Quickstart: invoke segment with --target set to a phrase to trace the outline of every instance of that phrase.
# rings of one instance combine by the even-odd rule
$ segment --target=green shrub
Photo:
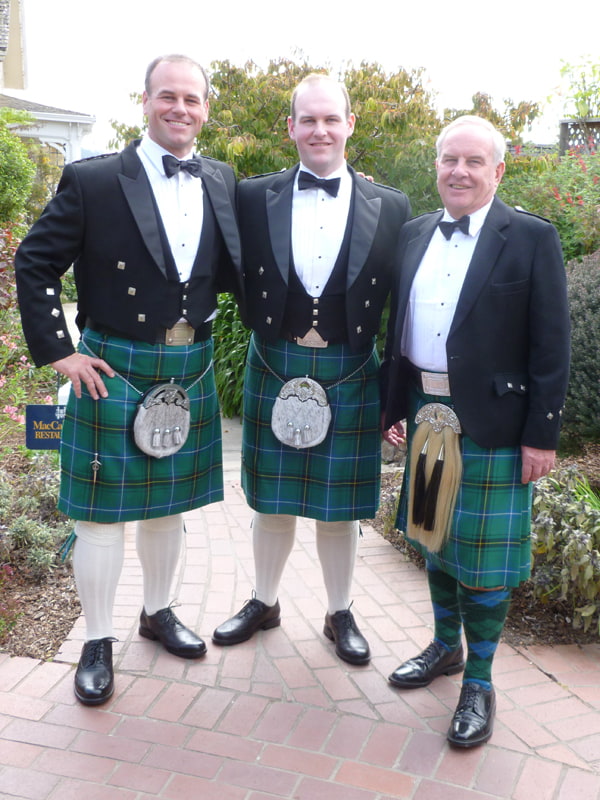
[[[244,326],[240,318],[235,299],[230,295],[223,294],[218,297],[219,311],[213,326],[215,375],[217,389],[219,396],[222,412],[225,417],[232,417],[240,414],[242,409],[244,370],[250,332]]]
[[[567,275],[572,332],[571,337],[571,347],[572,355],[570,379],[563,418],[562,435],[562,448],[575,449],[587,441],[600,441],[600,361],[598,357],[598,343],[600,339],[600,250],[593,255],[585,257],[581,262],[570,262]]]
[[[57,453],[53,451],[40,451],[30,456],[27,461],[23,460],[20,474],[16,475],[0,470],[0,542],[4,556],[8,555],[11,561],[19,560],[34,579],[41,579],[57,562],[57,553],[61,544],[70,533],[72,525],[56,506],[59,482]]]
[[[535,596],[543,602],[558,600],[568,603],[572,610],[574,627],[587,631],[594,625],[600,631],[600,512],[597,495],[591,493],[587,480],[576,467],[566,467],[538,481],[535,487],[533,504],[532,541],[533,570],[531,579]]]
[[[14,112],[8,109],[0,109],[0,225],[4,225],[16,220],[22,214],[31,191],[33,180],[36,170],[35,166],[29,158],[26,146],[6,125],[14,116]]]

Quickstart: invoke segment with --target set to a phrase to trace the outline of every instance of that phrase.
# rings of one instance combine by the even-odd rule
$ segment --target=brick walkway
[[[430,642],[432,621],[425,576],[373,530],[366,527],[357,558],[353,611],[372,648],[373,658],[368,667],[353,667],[338,660],[323,633],[324,593],[310,522],[299,523],[296,547],[285,571],[281,594],[282,626],[229,649],[210,644],[211,631],[250,597],[253,575],[249,512],[237,480],[228,478],[225,502],[186,515],[187,535],[177,579],[178,615],[205,638],[210,647],[204,660],[188,662],[169,655],[136,632],[141,601],[141,573],[129,531],[125,564],[117,601],[116,692],[109,703],[97,709],[82,707],[74,698],[71,686],[85,628],[80,619],[52,663],[0,655],[0,797],[39,800],[138,800],[157,797],[178,800],[264,800],[282,798],[297,800],[482,800],[487,797],[520,800],[597,800],[600,796],[600,646],[516,649],[502,644],[496,657],[494,675],[499,704],[494,734],[488,745],[465,752],[449,749],[444,735],[459,694],[459,681],[442,676],[426,689],[400,693],[385,678],[398,664]]]

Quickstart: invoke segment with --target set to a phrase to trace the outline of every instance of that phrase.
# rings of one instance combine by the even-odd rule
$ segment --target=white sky
[[[577,63],[587,55],[599,60],[600,1],[580,0],[568,6],[553,0],[523,0],[511,4],[481,0],[423,0],[410,4],[396,0],[359,0],[354,2],[294,4],[273,0],[226,0],[222,3],[205,0],[23,0],[28,87],[22,94],[30,100],[96,116],[95,132],[84,141],[84,148],[104,150],[111,135],[108,118],[131,124],[141,122],[141,107],[130,104],[130,92],[141,91],[146,64],[158,53],[184,52],[209,67],[211,61],[227,59],[238,66],[251,59],[264,66],[271,57],[289,57],[301,49],[311,65],[337,67],[344,62],[378,61],[386,70],[424,68],[441,107],[468,107],[475,91],[489,93],[500,107],[504,98],[543,102],[559,88],[561,60]],[[530,137],[536,141],[555,141],[557,122],[564,112],[556,102]]]

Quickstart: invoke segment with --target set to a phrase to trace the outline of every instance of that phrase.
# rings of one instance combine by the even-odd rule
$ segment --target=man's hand
[[[386,431],[382,431],[383,439],[390,444],[395,447],[406,441],[406,436],[404,427],[402,422],[397,422]],[[382,416],[382,428],[384,421]]]
[[[522,476],[521,480],[523,484],[536,480],[542,477],[552,470],[555,464],[556,451],[552,450],[545,450],[524,446],[521,447],[522,459]]]
[[[90,394],[94,400],[108,397],[108,392],[100,376],[99,371],[103,372],[111,378],[115,376],[115,372],[103,359],[92,357],[76,352],[67,357],[54,362],[51,365],[54,369],[64,375],[71,381],[73,390],[77,398],[81,397],[82,384],[85,384]]]

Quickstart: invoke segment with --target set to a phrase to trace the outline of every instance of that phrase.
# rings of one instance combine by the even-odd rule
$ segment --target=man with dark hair
[[[378,361],[374,340],[389,291],[394,252],[400,228],[409,215],[409,202],[402,192],[372,183],[358,176],[345,162],[345,148],[355,123],[345,87],[325,75],[309,75],[294,91],[287,131],[297,147],[301,163],[284,172],[248,179],[239,185],[239,209],[249,325],[253,330],[246,373],[244,400],[242,483],[250,506],[254,509],[253,535],[256,575],[255,596],[232,618],[213,631],[213,642],[229,646],[247,640],[258,630],[280,625],[278,586],[294,541],[297,515],[316,519],[316,543],[329,602],[323,632],[334,643],[337,656],[352,664],[367,664],[370,649],[351,612],[351,586],[361,518],[372,517],[378,507],[381,465]]]
[[[114,598],[122,566],[124,523],[137,520],[137,548],[143,570],[144,602],[139,629],[141,635],[161,642],[170,653],[187,658],[200,658],[206,651],[205,643],[177,619],[170,606],[169,594],[181,547],[184,511],[223,499],[220,418],[212,365],[211,321],[217,310],[217,291],[240,291],[241,254],[235,212],[236,181],[230,166],[194,154],[195,141],[208,117],[208,84],[205,71],[189,57],[176,55],[156,58],[149,67],[142,104],[149,126],[143,139],[132,143],[121,152],[66,165],[56,196],[21,244],[15,262],[23,328],[36,365],[50,364],[72,382],[62,437],[60,508],[75,520],[74,572],[86,622],[86,639],[75,677],[75,694],[82,703],[92,705],[107,701],[114,689],[112,657]],[[73,263],[78,295],[77,323],[82,333],[77,353],[70,338],[60,300],[61,277]]]
[[[407,224],[401,234],[383,371],[388,441],[397,441],[399,420],[408,419],[409,460],[403,484],[397,524],[425,558],[435,623],[434,640],[423,652],[400,665],[388,678],[393,685],[404,690],[426,686],[439,676],[464,673],[460,698],[447,735],[451,744],[465,749],[487,741],[492,733],[496,699],[491,681],[492,663],[508,611],[511,589],[529,577],[531,552],[530,536],[532,483],[553,468],[568,378],[569,358],[569,317],[564,266],[558,234],[549,221],[507,206],[494,195],[504,173],[504,138],[486,119],[464,115],[443,129],[437,141],[437,186],[445,209],[418,217]],[[466,664],[461,641],[461,628],[468,644]]]

